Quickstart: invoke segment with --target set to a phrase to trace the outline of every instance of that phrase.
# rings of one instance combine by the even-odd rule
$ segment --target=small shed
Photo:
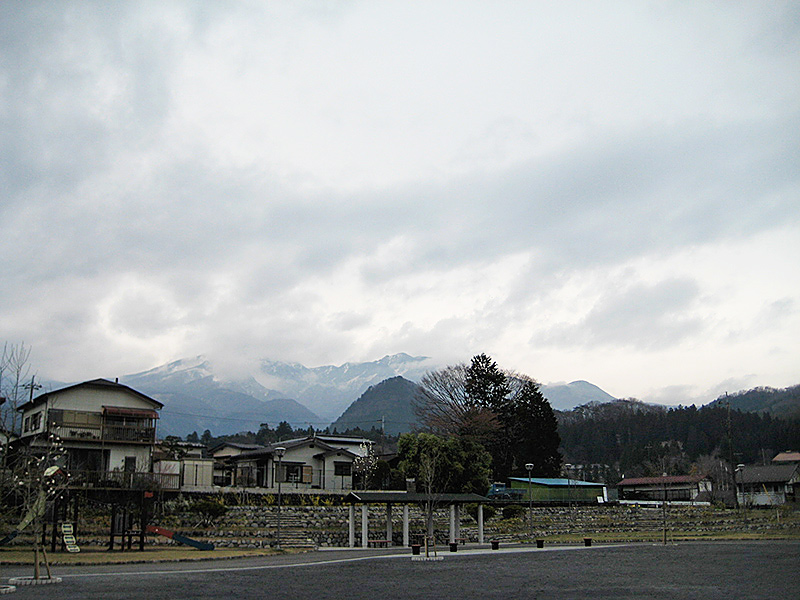
[[[567,478],[536,478],[510,477],[509,482],[511,489],[523,489],[522,498],[527,501],[531,500],[537,503],[600,503],[608,501],[607,487],[601,483],[591,482]]]

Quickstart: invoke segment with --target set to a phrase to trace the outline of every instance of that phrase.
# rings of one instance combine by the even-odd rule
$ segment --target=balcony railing
[[[79,424],[63,423],[52,427],[53,431],[63,440],[105,441],[114,442],[142,443],[146,444],[155,442],[155,427],[139,427],[108,425],[98,426]]]
[[[106,471],[70,471],[69,487],[76,488],[117,489],[166,490],[180,490],[180,474],[173,474],[142,472]]]

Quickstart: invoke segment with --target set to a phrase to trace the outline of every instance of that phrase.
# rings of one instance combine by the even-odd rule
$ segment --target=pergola
[[[454,544],[460,536],[460,512],[463,504],[478,504],[478,542],[484,544],[483,504],[489,501],[486,497],[475,494],[457,493],[429,494],[400,491],[352,491],[345,497],[345,501],[350,503],[349,512],[349,547],[355,547],[355,504],[361,504],[361,545],[366,548],[369,543],[369,517],[368,513],[369,505],[382,504],[386,506],[386,540],[390,542],[393,534],[392,525],[392,513],[393,505],[398,504],[403,506],[403,546],[410,546],[409,526],[409,505],[424,505],[431,501],[436,505],[448,505],[450,514],[449,525],[449,541]]]

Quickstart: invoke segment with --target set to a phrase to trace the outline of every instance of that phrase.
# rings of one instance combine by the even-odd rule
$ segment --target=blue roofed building
[[[568,478],[541,478],[511,477],[509,483],[511,490],[520,490],[512,493],[526,501],[531,500],[537,503],[571,503],[592,504],[608,502],[608,494],[606,485],[602,483],[591,482]]]

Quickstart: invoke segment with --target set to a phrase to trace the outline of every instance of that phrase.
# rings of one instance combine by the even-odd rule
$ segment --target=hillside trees
[[[417,404],[417,413],[421,422],[430,431],[443,435],[454,436],[482,445],[492,457],[492,476],[500,481],[511,475],[525,475],[525,463],[534,463],[534,474],[545,477],[558,475],[561,459],[558,449],[560,441],[556,419],[550,404],[541,394],[538,383],[527,376],[505,372],[486,354],[474,356],[470,365],[457,365],[427,374],[421,381]]]
[[[694,407],[654,408],[647,410],[609,410],[605,404],[593,412],[577,409],[568,413],[561,413],[559,428],[563,448],[570,462],[586,464],[605,464],[615,467],[627,476],[660,475],[665,465],[669,474],[685,474],[696,465],[711,464],[708,459],[714,457],[727,463],[731,453],[728,448],[727,407],[713,404],[699,408]],[[748,464],[768,462],[777,451],[800,447],[800,420],[777,419],[770,416],[731,410],[730,414],[732,451],[736,461]]]

